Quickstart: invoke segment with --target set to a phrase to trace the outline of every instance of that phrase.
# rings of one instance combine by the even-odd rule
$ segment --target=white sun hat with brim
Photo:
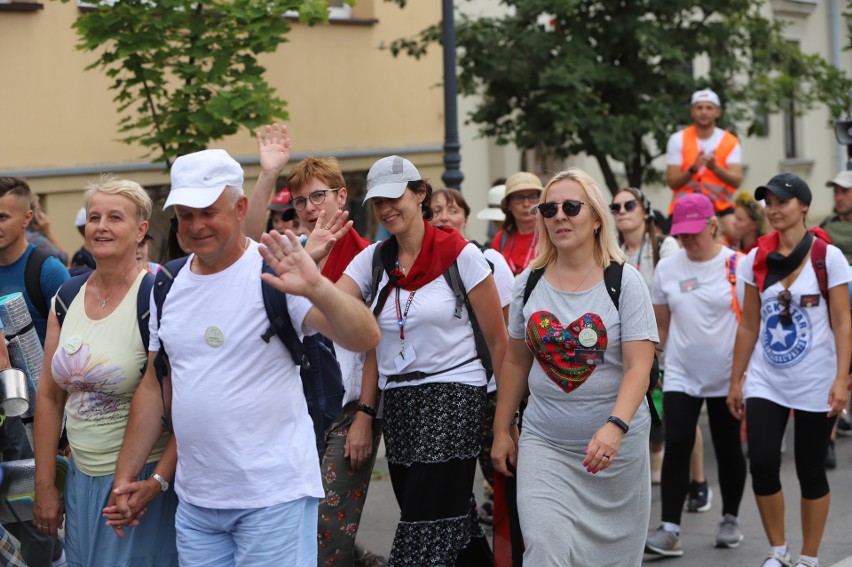
[[[242,192],[244,177],[242,166],[223,149],[209,149],[178,157],[174,162],[170,173],[171,187],[163,209],[173,205],[180,205],[192,208],[203,209],[213,204],[221,195],[227,186],[235,188]]]
[[[476,215],[476,218],[482,220],[501,221],[505,220],[505,214],[500,208],[502,200],[506,191],[506,186],[503,184],[492,187],[488,192],[488,207],[479,211]]]

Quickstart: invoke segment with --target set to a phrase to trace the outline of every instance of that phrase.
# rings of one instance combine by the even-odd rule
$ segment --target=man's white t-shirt
[[[284,344],[274,336],[267,344],[260,336],[270,327],[262,297],[260,276],[262,260],[253,240],[241,258],[223,271],[208,276],[191,272],[192,255],[177,275],[165,301],[159,330],[155,303],[151,300],[150,351],[157,351],[163,341],[172,367],[172,418],[178,452],[175,489],[180,499],[200,507],[219,509],[242,509],[266,507],[307,497],[324,498],[312,421],[308,414],[299,372]],[[313,305],[305,298],[287,294],[287,303],[291,321],[297,332],[313,333],[303,327],[304,318]]]
[[[674,166],[681,166],[683,162],[682,150],[683,146],[683,130],[680,130],[669,137],[667,145],[666,158],[667,165]],[[699,150],[707,154],[715,152],[721,141],[725,133],[723,129],[716,127],[712,135],[707,139],[697,138],[698,142]],[[738,142],[730,153],[726,161],[727,165],[734,164],[740,164],[742,160],[740,143]]]
[[[778,281],[760,293],[761,307],[760,333],[750,360],[744,390],[744,398],[763,398],[786,407],[813,412],[828,411],[828,394],[837,372],[837,362],[835,336],[829,324],[826,303],[821,294],[811,259],[808,257],[802,270],[788,289],[792,295],[790,309],[794,326],[785,328],[779,323],[779,314],[782,309],[778,301],[778,295],[785,287]],[[848,265],[842,252],[833,245],[828,245],[826,253],[826,269],[828,277],[828,288],[848,284],[850,277]],[[755,248],[739,263],[738,278],[755,287],[753,265],[757,250]]]
[[[663,392],[680,392],[699,398],[727,396],[732,365],[732,356],[738,323],[733,306],[733,291],[728,272],[728,260],[734,252],[730,248],[723,247],[715,257],[705,262],[692,262],[682,249],[660,260],[656,268],[651,302],[656,305],[667,305],[670,311],[669,333],[665,347],[666,362]],[[736,285],[737,301],[742,306],[744,287],[739,280]]]
[[[376,350],[379,374],[379,389],[384,389],[433,383],[458,383],[476,386],[486,386],[486,374],[480,361],[476,356],[476,348],[467,310],[463,307],[460,319],[454,318],[456,299],[444,276],[440,275],[436,279],[417,290],[411,300],[404,326],[405,344],[413,353],[406,356],[406,366],[400,368],[394,363],[401,350],[400,329],[396,312],[403,314],[411,292],[397,288],[392,289],[377,321],[381,330],[381,338]],[[492,272],[483,255],[475,244],[469,243],[463,248],[456,261],[464,288],[469,293]],[[372,280],[372,266],[375,243],[358,254],[344,271],[359,287],[363,298],[369,297]],[[431,373],[449,369],[466,361],[471,361],[458,368],[419,380],[403,382],[388,382],[387,376],[417,371]],[[382,291],[388,280],[384,272],[377,291]]]

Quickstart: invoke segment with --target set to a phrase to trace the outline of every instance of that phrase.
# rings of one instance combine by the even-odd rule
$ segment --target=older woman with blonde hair
[[[152,208],[151,199],[139,184],[107,176],[89,186],[84,197],[86,213],[85,240],[98,265],[93,272],[72,278],[61,287],[49,318],[45,348],[45,363],[39,380],[34,427],[36,470],[34,524],[44,532],[55,535],[62,526],[64,514],[66,552],[70,566],[107,565],[118,567],[146,564],[177,565],[174,523],[176,497],[168,485],[174,473],[176,455],[173,450],[165,451],[166,437],[162,438],[140,477],[137,497],[147,506],[146,521],[130,530],[118,529],[119,539],[103,518],[110,497],[118,454],[124,437],[131,402],[147,359],[147,347],[139,327],[148,323],[138,315],[147,311],[147,299],[142,280],[153,277],[138,266],[135,249],[145,236]],[[65,413],[71,460],[63,496],[55,489],[55,454]],[[59,305],[66,286],[74,284],[80,289],[67,305]]]
[[[500,377],[492,456],[496,470],[510,477],[517,465],[519,515],[526,546],[524,561],[532,565],[641,565],[644,538],[635,521],[647,519],[650,509],[650,472],[647,448],[651,417],[644,402],[657,334],[648,288],[638,270],[624,263],[610,211],[596,182],[586,173],[573,167],[556,175],[544,188],[536,222],[540,238],[535,259],[516,281],[509,317],[509,344]],[[519,443],[514,415],[528,388],[530,393]],[[621,270],[619,298],[604,281]]]

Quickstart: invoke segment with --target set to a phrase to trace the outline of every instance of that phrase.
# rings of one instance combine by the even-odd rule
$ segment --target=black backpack
[[[141,340],[147,353],[149,338],[150,296],[154,281],[154,276],[146,272],[139,287],[136,300],[137,306],[137,319]],[[90,271],[73,277],[65,281],[58,289],[54,309],[58,321],[61,328],[68,310],[83,285],[94,272]],[[143,374],[147,365],[147,356],[142,368]]]
[[[25,265],[24,274],[24,286],[31,303],[39,314],[46,320],[49,314],[49,308],[47,299],[42,291],[40,278],[43,264],[51,256],[38,247],[32,249]]]
[[[493,366],[489,350],[480,326],[470,303],[460,275],[457,263],[454,261],[443,274],[456,299],[454,317],[460,320],[463,306],[467,309],[469,319],[473,332],[477,356],[480,360],[486,372],[486,379],[490,380],[493,375]],[[394,279],[391,275],[392,268],[388,270],[382,256],[382,243],[375,245],[372,264],[372,279],[368,304],[373,298],[378,297],[377,303],[373,310],[374,315],[378,317],[382,310],[390,293]],[[382,290],[378,289],[381,281],[382,275],[385,270],[391,278]],[[455,367],[436,373],[417,373],[421,378],[455,369]],[[466,361],[462,365],[466,364],[470,361]],[[490,264],[493,272],[493,265]]]
[[[294,363],[300,367],[300,374],[309,414],[313,422],[317,448],[320,454],[324,448],[324,433],[340,413],[345,391],[340,367],[337,361],[333,344],[328,338],[318,334],[306,336],[301,342],[291,322],[285,296],[260,279],[264,305],[270,325],[261,338],[268,344],[273,336],[278,336],[292,356]],[[183,257],[171,261],[161,267],[156,277],[153,294],[154,302],[157,308],[158,328],[161,319],[164,302],[176,276],[186,263],[189,257]],[[164,378],[168,373],[167,362],[168,356],[162,343],[155,361],[156,376],[162,391]],[[163,426],[171,432],[171,424],[165,413],[165,402],[163,398],[164,411]],[[262,272],[276,275],[267,263],[263,261]]]
[[[613,261],[604,270],[604,283],[607,291],[615,307],[619,310],[623,264]],[[658,383],[660,372],[658,359],[655,352],[649,378],[649,386],[646,392],[646,399],[648,403],[651,418],[653,426],[661,426],[661,421],[652,399],[652,393]],[[533,290],[543,275],[544,268],[539,268],[531,271],[525,287],[522,306],[526,304]]]

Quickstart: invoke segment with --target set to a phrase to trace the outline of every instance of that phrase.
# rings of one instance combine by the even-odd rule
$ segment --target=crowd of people
[[[834,435],[850,431],[842,415],[849,401],[852,320],[849,289],[852,248],[852,176],[844,171],[832,180],[836,213],[818,228],[806,228],[812,190],[796,175],[782,173],[750,192],[735,193],[743,179],[738,139],[715,125],[722,108],[716,93],[697,91],[690,102],[694,124],[669,139],[666,178],[673,191],[669,225],[640,188],[623,187],[608,197],[589,173],[571,167],[546,179],[521,171],[494,185],[478,218],[489,221],[489,243],[479,244],[464,236],[472,208],[458,189],[433,188],[410,160],[394,155],[377,160],[368,172],[363,200],[387,236],[373,243],[355,230],[347,206],[351,195],[336,159],[308,157],[289,167],[291,143],[285,126],[270,125],[257,132],[260,172],[252,196],[245,196],[243,167],[223,150],[204,150],[176,158],[164,209],[173,211],[172,242],[161,266],[147,259],[152,200],[138,183],[108,175],[89,185],[76,221],[85,243],[68,261],[24,179],[0,177],[0,295],[22,292],[45,350],[29,444],[26,420],[7,416],[0,427],[4,461],[35,457],[33,521],[0,526],[0,546],[9,565],[134,567],[140,565],[492,566],[641,565],[644,555],[682,556],[682,513],[712,510],[712,491],[704,474],[700,414],[705,404],[722,504],[714,546],[736,549],[744,538],[738,515],[749,473],[768,545],[762,567],[815,567],[831,500],[826,468],[832,466]],[[358,543],[357,535],[381,438],[400,514],[388,559]],[[794,419],[794,456],[801,492],[802,544],[797,556],[788,544],[779,471],[784,432]],[[506,546],[490,546],[482,525],[507,518]],[[652,484],[660,484],[662,507],[659,527],[650,519]],[[31,255],[40,258],[39,291],[28,288]],[[473,482],[479,465],[488,488],[478,507]],[[66,480],[58,484],[57,452],[69,458]],[[34,240],[26,229],[38,219],[42,237]],[[0,367],[10,363],[4,340],[0,342]]]

